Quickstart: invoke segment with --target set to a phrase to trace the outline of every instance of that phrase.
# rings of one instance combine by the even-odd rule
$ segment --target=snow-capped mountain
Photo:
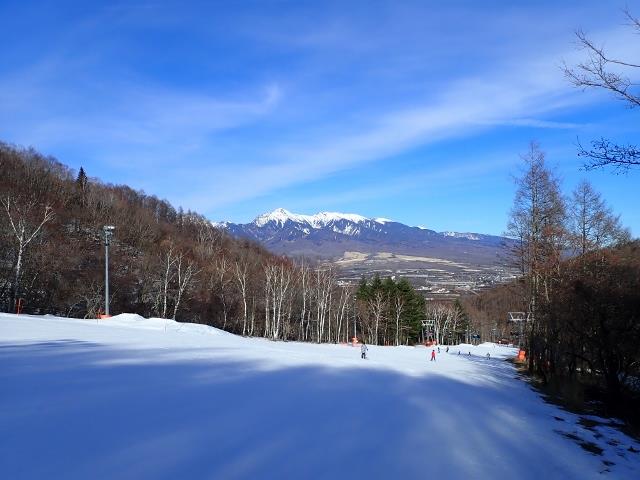
[[[398,254],[428,256],[452,260],[495,262],[497,255],[507,239],[500,237],[475,233],[437,232],[422,226],[413,227],[385,218],[368,218],[360,215],[331,212],[323,212],[313,215],[306,215],[291,213],[281,207],[271,212],[260,215],[251,223],[237,224],[226,222],[213,223],[218,227],[224,229],[233,236],[250,239],[259,242],[272,251],[293,256],[302,255],[321,258],[337,258],[349,251],[368,253],[387,252]]]
[[[329,226],[333,226],[341,222],[351,224],[361,224],[372,221],[370,219],[356,214],[346,214],[330,212],[322,212],[315,215],[303,215],[291,213],[284,209],[280,208],[271,212],[260,215],[252,223],[258,227],[263,227],[267,225],[273,224],[284,227],[289,221],[303,231],[311,229],[320,229]],[[340,233],[352,234],[351,229],[347,229],[348,230]],[[339,231],[339,229],[334,228],[334,231]]]

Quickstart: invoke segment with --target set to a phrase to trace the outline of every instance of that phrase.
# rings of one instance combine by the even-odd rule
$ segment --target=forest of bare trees
[[[521,276],[511,284],[501,286],[464,300],[465,307],[473,322],[474,328],[485,330],[492,325],[503,335],[512,337],[518,326],[508,322],[508,312],[526,312],[524,347],[527,353],[529,371],[547,383],[574,381],[587,385],[602,387],[617,406],[633,391],[632,384],[640,375],[640,248],[640,242],[630,240],[630,234],[600,195],[588,182],[582,181],[568,197],[562,193],[560,180],[546,162],[545,153],[534,142],[523,156],[523,170],[517,179],[515,200],[510,215],[507,234],[518,241],[511,253],[512,263],[520,269]]]

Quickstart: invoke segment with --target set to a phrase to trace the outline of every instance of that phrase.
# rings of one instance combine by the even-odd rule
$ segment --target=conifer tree
[[[82,207],[86,207],[86,199],[88,184],[88,178],[83,168],[84,167],[80,167],[76,181],[76,187],[78,194],[79,202]]]

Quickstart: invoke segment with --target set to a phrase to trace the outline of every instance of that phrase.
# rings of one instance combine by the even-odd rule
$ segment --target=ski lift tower
[[[497,341],[497,336],[498,330],[497,325],[495,322],[494,325],[491,329],[491,342],[496,343]]]
[[[524,331],[524,327],[525,323],[531,321],[531,312],[508,312],[508,322],[517,325],[517,333],[511,332],[512,337],[517,335],[518,341],[518,346],[522,347],[523,343]]]
[[[427,338],[430,341],[434,341],[435,327],[435,319],[426,319],[422,321],[422,329],[423,341],[427,342]]]

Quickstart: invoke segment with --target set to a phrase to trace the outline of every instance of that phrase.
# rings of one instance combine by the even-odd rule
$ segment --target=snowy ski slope
[[[545,403],[525,382],[517,379],[514,367],[503,359],[514,354],[513,349],[492,345],[453,347],[447,355],[443,349],[436,362],[427,361],[431,350],[423,347],[369,347],[369,360],[360,360],[359,348],[342,345],[318,345],[243,338],[205,326],[125,315],[99,321],[0,314],[0,477],[10,479],[207,479],[316,478],[383,479],[406,478],[480,479],[640,479],[640,444],[608,425],[609,420],[595,419],[584,427],[577,416]],[[601,447],[602,454],[590,453],[579,444]]]

